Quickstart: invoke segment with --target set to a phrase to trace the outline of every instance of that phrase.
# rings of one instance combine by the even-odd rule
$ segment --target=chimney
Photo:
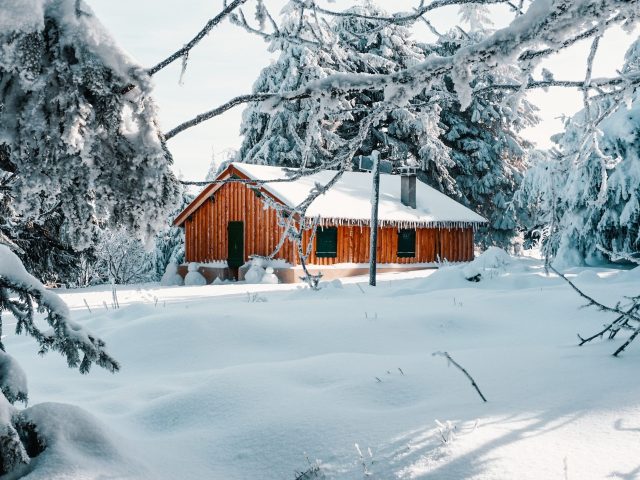
[[[415,169],[407,169],[401,173],[401,200],[402,204],[410,207],[414,209],[416,208],[416,181],[417,177]]]

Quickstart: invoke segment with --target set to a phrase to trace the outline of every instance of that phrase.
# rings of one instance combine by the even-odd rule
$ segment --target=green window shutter
[[[316,232],[316,257],[329,258],[337,257],[337,227],[317,227]]]
[[[398,250],[397,257],[415,257],[416,231],[413,229],[400,229],[398,232]]]

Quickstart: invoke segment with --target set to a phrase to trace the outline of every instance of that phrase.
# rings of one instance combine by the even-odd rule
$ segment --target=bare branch
[[[484,402],[488,401],[482,393],[474,379],[460,364],[453,360],[449,353],[445,351],[446,352],[435,352],[431,355],[436,356],[441,356],[446,358],[450,364],[454,365],[457,368],[469,379],[472,385],[479,395]]]
[[[248,0],[235,0],[227,5],[225,7],[218,15],[211,19],[197,35],[180,49],[175,52],[171,55],[148,70],[147,73],[151,76],[167,66],[176,60],[184,56],[197,44],[216,26],[226,17],[237,8]]]
[[[613,307],[608,306],[596,300],[582,291],[570,280],[549,263],[548,268],[569,284],[572,289],[587,301],[587,306],[593,306],[602,311],[619,314],[617,318],[602,330],[591,337],[585,338],[578,336],[581,341],[581,345],[601,336],[608,331],[611,331],[610,338],[613,338],[620,329],[626,326],[630,327],[634,330],[633,334],[612,354],[616,357],[625,350],[628,346],[640,333],[640,318],[636,313],[640,307],[640,297],[634,297],[632,306],[626,310],[623,310],[617,305]],[[628,323],[629,319],[638,323],[637,327],[632,327]]]
[[[168,140],[186,129],[197,125],[204,121],[220,115],[230,109],[238,105],[251,102],[260,102],[271,99],[279,95],[272,93],[256,93],[252,94],[242,95],[234,98],[224,104],[209,111],[198,115],[194,118],[175,127],[164,135],[165,140]],[[310,94],[301,94],[300,96],[291,98],[294,99],[307,98]]]
[[[414,8],[414,13],[404,15],[400,14],[393,16],[383,16],[360,14],[361,13],[347,11],[343,12],[334,11],[323,8],[316,5],[315,1],[295,0],[299,5],[307,5],[312,4],[315,9],[320,13],[331,16],[338,17],[356,18],[405,25],[414,22],[428,12],[440,8],[448,6],[478,3],[489,4],[507,4],[513,8],[518,9],[510,0],[487,0],[483,1],[475,0],[436,0],[426,5],[421,2],[420,6]]]

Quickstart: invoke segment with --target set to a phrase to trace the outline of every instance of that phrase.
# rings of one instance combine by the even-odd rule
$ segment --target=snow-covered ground
[[[610,357],[620,340],[577,346],[576,333],[594,333],[609,316],[590,309],[579,309],[583,301],[558,277],[546,275],[539,260],[490,257],[488,263],[476,265],[483,277],[477,284],[463,279],[464,266],[399,274],[381,274],[378,288],[368,287],[362,278],[332,283],[317,293],[297,285],[228,285],[162,288],[154,284],[118,288],[119,309],[112,311],[110,288],[59,291],[77,321],[101,336],[123,368],[114,376],[96,368],[86,377],[66,367],[64,359],[53,354],[38,358],[32,338],[14,336],[5,325],[7,351],[19,360],[29,376],[31,404],[57,402],[75,405],[89,412],[84,417],[70,407],[47,405],[36,407],[75,420],[61,429],[63,436],[36,459],[30,478],[291,479],[317,460],[326,478],[349,479],[367,478],[508,479],[563,479],[640,478],[640,344],[633,344],[621,358]],[[613,304],[624,295],[638,294],[640,270],[589,269],[571,270],[575,283],[601,300]],[[433,351],[447,351],[474,376],[489,401],[484,404],[464,376]]]

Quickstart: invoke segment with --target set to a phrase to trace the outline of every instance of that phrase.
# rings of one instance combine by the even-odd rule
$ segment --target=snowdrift
[[[577,348],[576,333],[594,333],[608,317],[599,312],[580,308],[582,301],[559,277],[546,275],[541,261],[509,257],[497,250],[490,250],[471,263],[428,271],[380,275],[377,288],[368,287],[363,279],[346,279],[315,292],[298,285],[232,284],[169,288],[149,284],[119,289],[120,310],[106,310],[101,302],[112,294],[107,287],[60,292],[76,321],[104,337],[123,370],[114,376],[97,370],[84,378],[67,369],[62,358],[37,358],[28,339],[8,335],[6,345],[28,372],[33,402],[52,401],[78,405],[96,420],[70,406],[36,406],[30,415],[43,417],[51,407],[66,426],[52,441],[52,448],[38,457],[28,478],[99,478],[141,478],[288,479],[316,464],[326,479],[362,479],[365,467],[371,478],[432,478],[511,479],[570,478],[634,477],[638,426],[640,422],[640,387],[634,383],[640,361],[640,350],[636,344],[621,359],[611,359],[611,342],[601,341]],[[600,269],[574,269],[568,273],[582,289],[609,303],[637,292],[640,269],[627,271]],[[431,356],[434,351],[448,351],[476,380],[489,401],[482,403],[466,378],[442,358]],[[478,282],[466,280],[470,273],[482,275]]]

